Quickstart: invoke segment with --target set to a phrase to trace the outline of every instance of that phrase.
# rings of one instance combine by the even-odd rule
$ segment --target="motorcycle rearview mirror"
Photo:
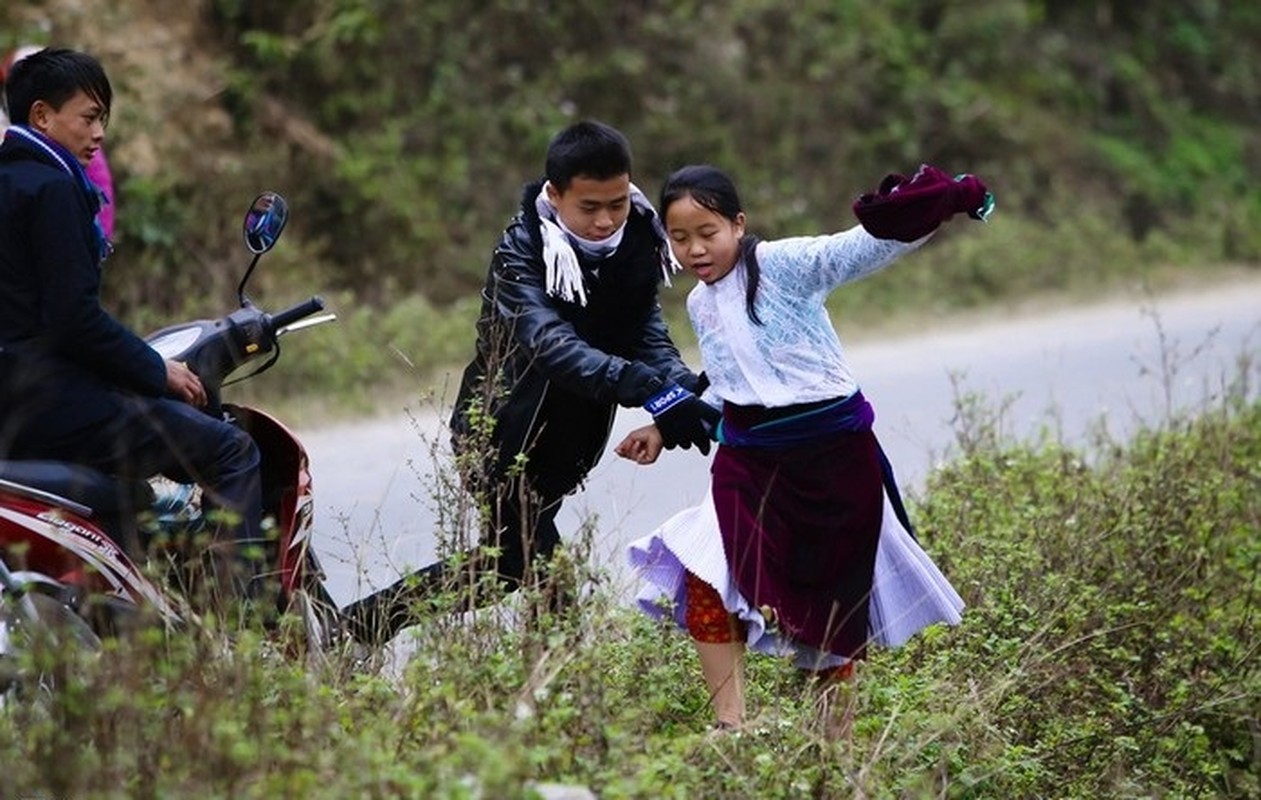
[[[244,288],[257,263],[260,256],[273,248],[287,222],[288,216],[288,205],[282,196],[275,192],[267,191],[257,196],[244,217],[243,231],[246,247],[254,256],[238,287],[238,295],[245,306],[245,297]]]
[[[246,215],[244,222],[244,235],[247,248],[255,255],[261,255],[273,247],[287,223],[288,213],[287,203],[281,195],[271,191],[260,194],[255,200]]]

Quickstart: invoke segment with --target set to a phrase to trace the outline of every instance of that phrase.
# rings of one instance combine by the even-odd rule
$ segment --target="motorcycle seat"
[[[92,468],[72,463],[46,460],[0,460],[0,480],[48,493],[88,507],[96,515],[109,519],[117,519],[149,506],[155,501],[153,491],[147,482],[125,480],[113,477]]]

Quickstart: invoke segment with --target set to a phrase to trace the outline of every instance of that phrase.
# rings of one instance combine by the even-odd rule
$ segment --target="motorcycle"
[[[211,512],[202,513],[198,487],[157,477],[136,487],[83,466],[57,462],[0,460],[0,660],[14,649],[23,629],[57,628],[88,647],[152,614],[167,625],[180,626],[197,613],[171,583],[155,574],[154,542],[177,541],[209,528]],[[267,191],[256,198],[244,218],[244,240],[252,259],[237,288],[239,308],[219,319],[190,321],[161,329],[145,339],[165,358],[185,362],[200,378],[208,396],[207,413],[217,414],[251,434],[260,449],[265,529],[272,530],[265,553],[266,570],[278,585],[280,609],[300,618],[306,653],[321,655],[340,632],[338,610],[323,584],[325,576],[311,544],[314,505],[308,457],[300,441],[278,419],[256,408],[222,402],[222,387],[262,374],[278,361],[281,336],[336,319],[318,295],[272,315],[253,304],[245,288],[262,255],[273,248],[288,219],[288,205],[281,195]],[[144,526],[137,521],[135,509],[146,508]]]

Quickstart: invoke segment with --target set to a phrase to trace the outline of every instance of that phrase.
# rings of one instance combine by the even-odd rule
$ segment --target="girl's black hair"
[[[734,223],[743,210],[736,187],[728,175],[721,170],[710,165],[689,165],[677,170],[667,178],[660,195],[659,212],[664,218],[669,206],[674,202],[689,196],[698,204]],[[739,242],[741,258],[745,261],[747,275],[746,296],[746,312],[750,320],[757,325],[763,324],[755,308],[756,295],[760,281],[760,269],[756,256],[757,237],[746,233]]]
[[[108,121],[112,98],[111,85],[100,62],[89,54],[63,48],[45,48],[18,61],[9,70],[5,83],[5,92],[10,118],[14,124],[29,124],[30,109],[36,101],[43,100],[56,110],[81,90],[101,106],[103,120]]]

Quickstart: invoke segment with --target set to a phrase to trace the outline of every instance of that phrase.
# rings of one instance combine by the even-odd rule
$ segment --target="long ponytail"
[[[746,269],[746,290],[745,295],[747,316],[755,324],[760,326],[764,324],[756,311],[756,297],[760,282],[760,267],[756,255],[756,247],[759,241],[758,237],[747,233],[740,241],[741,256],[744,261]]]

